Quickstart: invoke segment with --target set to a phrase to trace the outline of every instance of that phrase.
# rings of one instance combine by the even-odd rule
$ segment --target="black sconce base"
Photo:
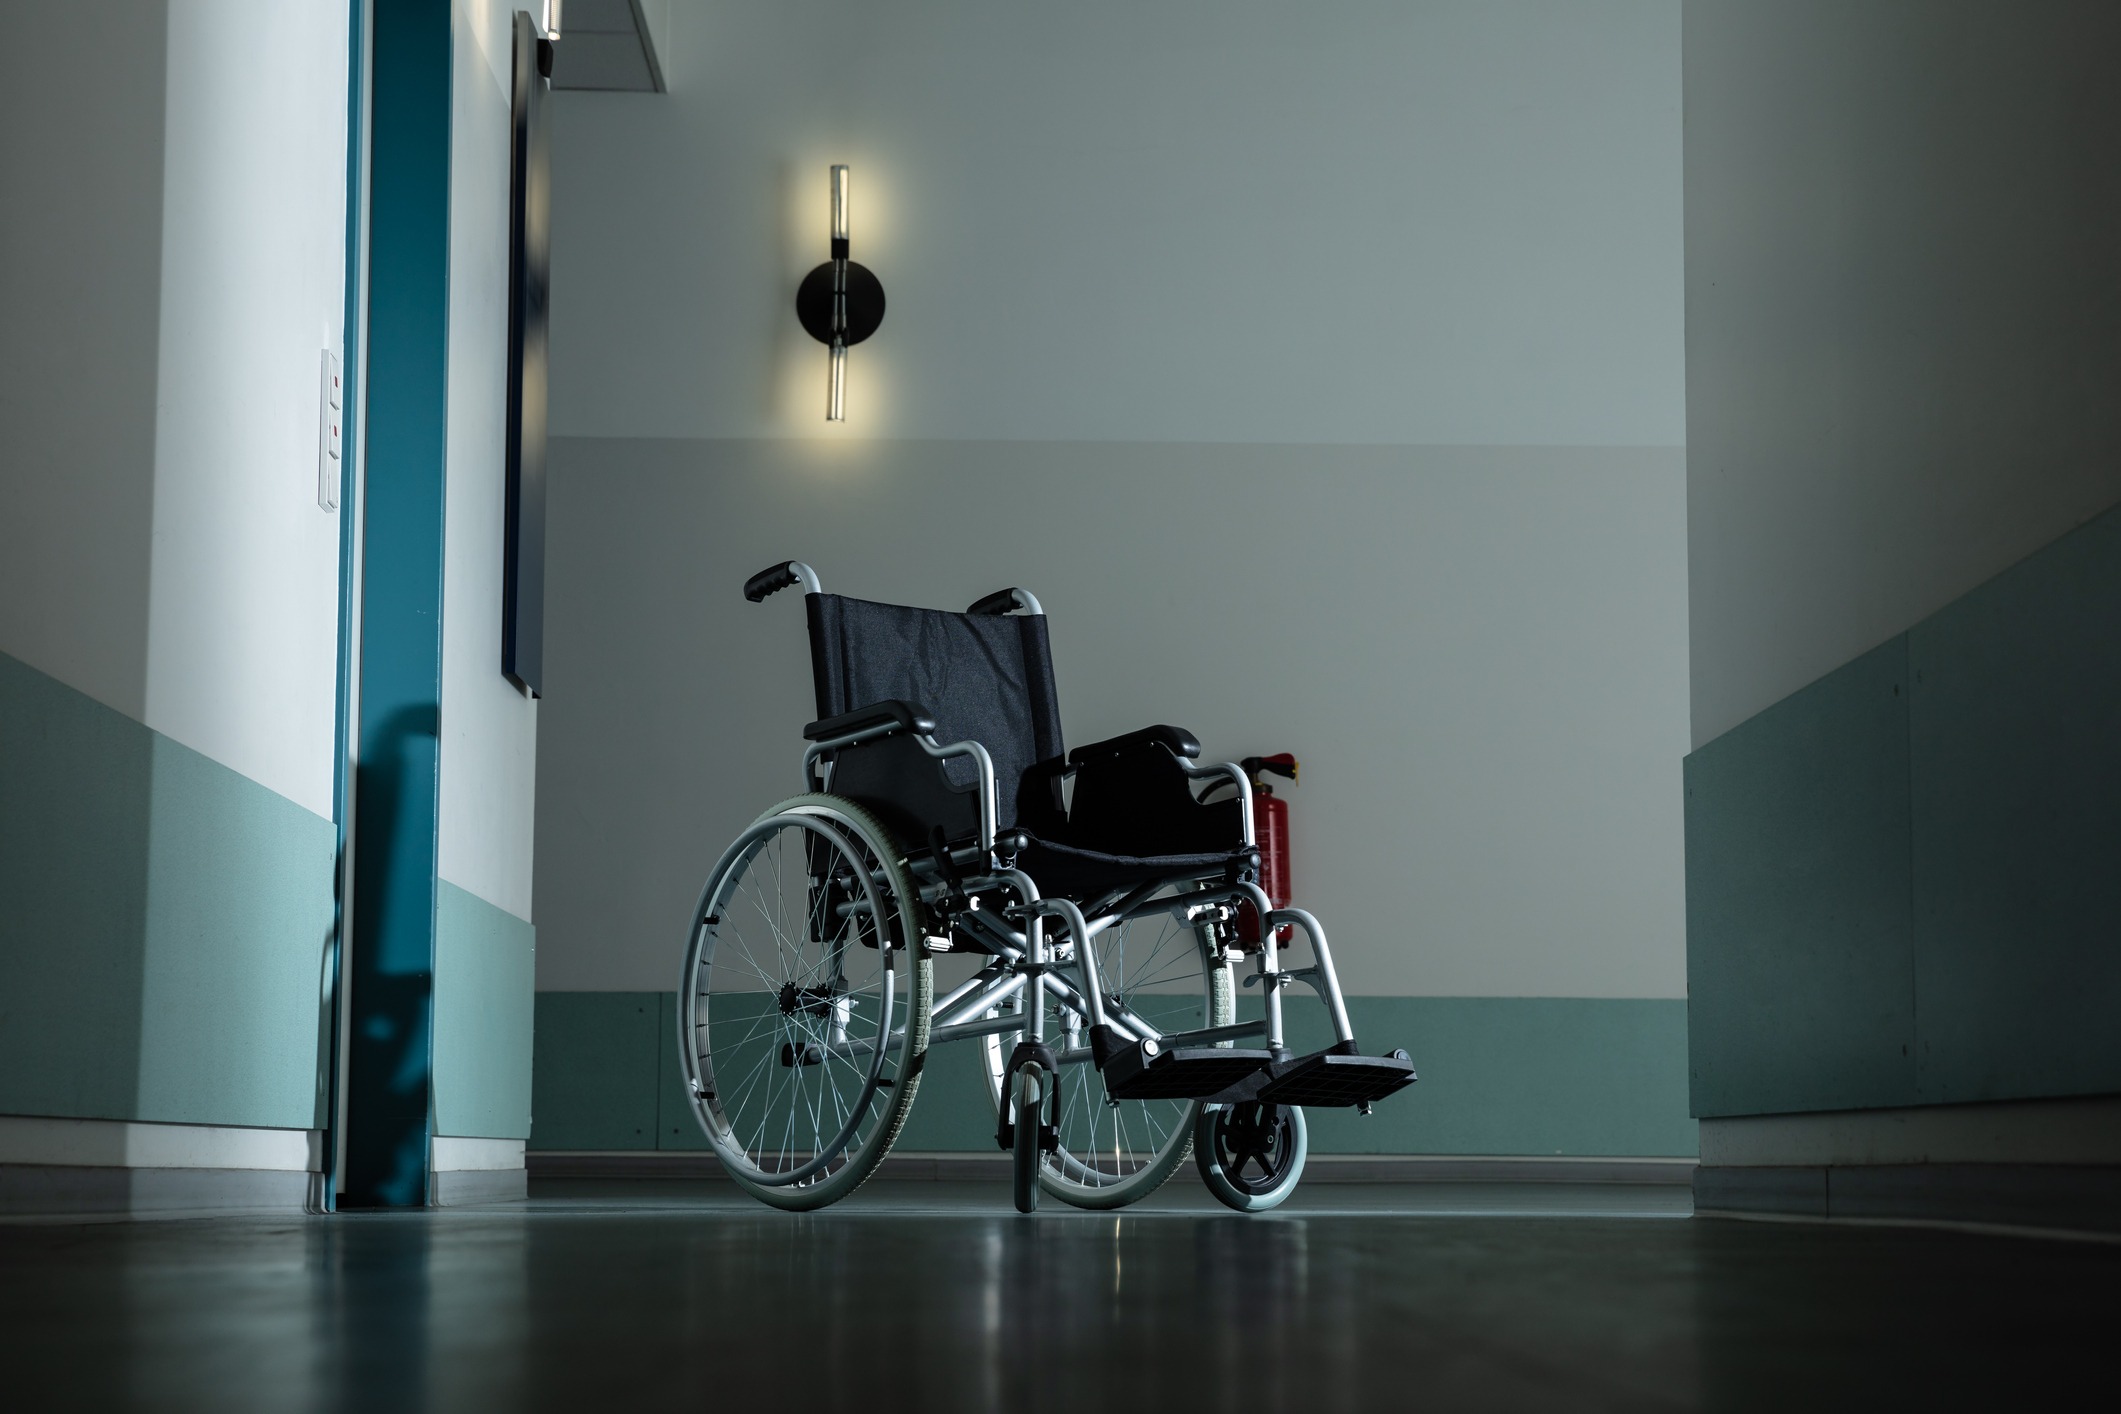
[[[880,328],[885,312],[885,295],[879,279],[867,268],[850,260],[847,264],[846,328],[845,343],[850,346],[863,342]],[[820,342],[829,344],[832,339],[833,263],[828,261],[814,268],[802,281],[796,294],[796,310],[803,329]]]

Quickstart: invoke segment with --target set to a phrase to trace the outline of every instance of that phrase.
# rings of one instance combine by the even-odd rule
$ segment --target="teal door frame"
[[[353,735],[358,666],[360,517],[364,508],[362,465],[366,442],[362,402],[365,392],[363,323],[366,298],[369,12],[368,0],[349,0],[347,91],[344,306],[341,332],[342,416],[338,617],[333,793],[336,858],[333,948],[329,977],[332,990],[332,1018],[325,1090],[328,1106],[324,1155],[323,1207],[335,1211],[346,1163],[346,1043],[350,1032],[346,968],[351,917],[352,859],[352,805],[356,760]]]
[[[427,1204],[431,1191],[433,1006],[436,913],[445,471],[452,20],[450,0],[353,0],[354,61],[350,65],[348,370],[359,369],[358,476],[349,476],[343,524],[341,752],[342,907],[332,1192],[338,1208],[409,1207]]]

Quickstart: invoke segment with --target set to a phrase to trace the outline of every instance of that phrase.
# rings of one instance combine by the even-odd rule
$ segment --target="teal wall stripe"
[[[452,21],[449,0],[375,0],[373,19],[365,493],[352,945],[348,964],[352,1034],[348,1045],[347,1160],[339,1197],[345,1206],[415,1206],[426,1202],[433,1034],[445,456]]]
[[[436,1132],[441,1135],[527,1139],[530,1132],[532,1081],[535,929],[529,923],[445,880],[439,886],[436,930],[434,1095]]]
[[[1365,1119],[1349,1111],[1311,1114],[1313,1150],[1324,1153],[1634,1156],[1694,1156],[1695,1125],[1686,1112],[1686,1003],[1679,1000],[1354,997],[1350,1012],[1367,1050],[1405,1046],[1424,1078]],[[686,1102],[675,1047],[675,995],[670,993],[539,993],[532,1150],[704,1148]],[[936,1048],[897,1148],[911,1152],[988,1152],[994,1128],[976,1046],[966,1043]],[[1289,1007],[1293,1043],[1316,1048],[1331,1040],[1321,1010],[1297,1002]]]
[[[14,659],[0,653],[0,1076],[0,1113],[285,1128],[317,1128],[325,1110],[320,1075],[329,1022],[325,971],[334,921],[334,830],[331,822]]]
[[[0,915],[0,1112],[136,1119],[154,734],[147,727],[0,653]]]
[[[1703,1117],[2121,1093],[2121,1030],[2111,1015],[2121,988],[2121,730],[2121,662],[2113,626],[2121,621],[2121,508],[2072,532],[1898,637],[1703,746],[1686,761],[1689,992],[1692,999],[1692,1106]]]

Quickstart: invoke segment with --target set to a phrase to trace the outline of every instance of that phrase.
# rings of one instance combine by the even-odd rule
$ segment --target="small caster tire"
[[[1012,1171],[1012,1196],[1016,1211],[1023,1214],[1033,1214],[1038,1207],[1041,1161],[1040,1139],[1041,1111],[1040,1098],[1041,1084],[1039,1067],[1026,1066],[1018,1072]]]
[[[1249,1104],[1205,1106],[1195,1129],[1194,1153],[1203,1182],[1219,1201],[1238,1212],[1255,1213],[1269,1210],[1283,1203],[1301,1179],[1308,1153],[1307,1125],[1300,1107]]]

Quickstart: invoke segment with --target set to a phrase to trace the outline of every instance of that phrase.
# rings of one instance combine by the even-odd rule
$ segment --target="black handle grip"
[[[754,603],[762,602],[769,595],[799,583],[798,577],[793,571],[792,562],[781,562],[752,576],[745,582],[744,591],[747,600]]]
[[[1019,607],[1015,588],[1010,588],[994,592],[978,600],[968,608],[967,613],[974,615],[1005,615]]]

